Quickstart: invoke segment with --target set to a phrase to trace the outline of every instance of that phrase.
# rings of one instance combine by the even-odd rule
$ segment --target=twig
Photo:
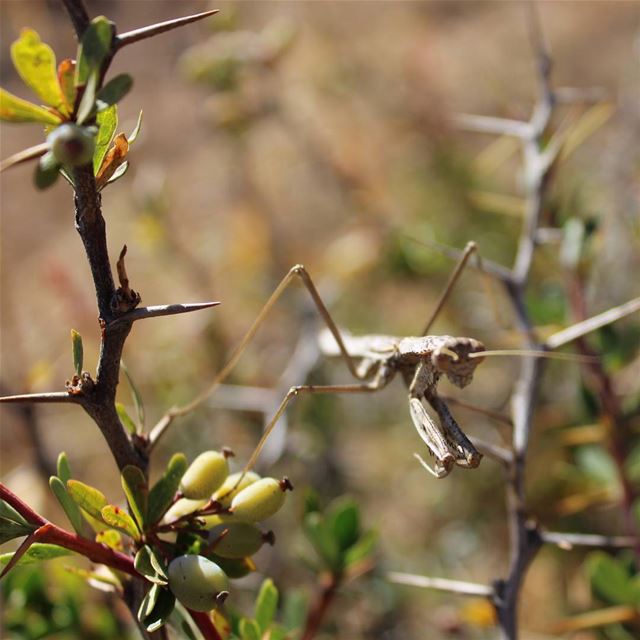
[[[166,21],[127,32],[120,35],[116,36],[114,46],[116,51],[123,47],[134,43],[160,34],[190,23],[198,21],[215,14],[220,10],[210,10],[204,12]]]
[[[331,574],[326,576],[325,583],[321,585],[321,590],[316,600],[311,607],[307,617],[303,634],[301,640],[310,640],[315,637],[320,627],[322,621],[330,605],[334,598],[340,582],[337,576]]]
[[[0,173],[15,165],[25,162],[44,155],[48,150],[50,145],[46,142],[19,151],[0,163]]]
[[[632,536],[610,536],[591,534],[568,533],[543,531],[540,535],[544,543],[553,544],[564,550],[570,550],[575,546],[581,546],[618,549],[625,548],[633,548],[637,543],[637,539]]]
[[[531,134],[531,128],[529,123],[515,120],[486,116],[460,113],[456,116],[455,123],[459,128],[470,131],[500,135],[508,135],[516,137],[520,139],[528,139]]]
[[[4,500],[9,504],[29,522],[39,527],[32,535],[31,543],[38,541],[57,545],[78,553],[97,563],[106,565],[140,579],[140,574],[135,570],[133,561],[130,557],[111,548],[60,528],[49,522],[37,513],[4,485],[0,482],[0,499]]]
[[[546,339],[545,344],[549,349],[555,349],[622,318],[635,312],[640,310],[640,297],[638,297],[611,309],[573,325],[552,335]]]
[[[77,36],[78,40],[80,40],[90,21],[88,13],[82,1],[83,0],[62,0],[62,2],[69,15],[71,21]]]
[[[492,598],[495,593],[494,588],[490,586],[474,583],[462,581],[440,578],[436,578],[399,572],[389,572],[385,575],[389,581],[394,583],[430,589],[438,590],[461,595]]]

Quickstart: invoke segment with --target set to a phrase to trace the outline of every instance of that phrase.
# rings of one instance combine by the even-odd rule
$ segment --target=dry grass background
[[[326,290],[338,323],[357,332],[415,333],[423,325],[451,265],[431,249],[398,239],[389,226],[418,239],[436,239],[459,247],[474,238],[486,257],[507,263],[514,255],[518,219],[478,209],[467,196],[473,188],[518,194],[515,158],[490,175],[478,170],[490,139],[455,131],[450,118],[457,111],[527,118],[535,95],[535,74],[523,8],[516,2],[345,3],[242,2],[216,4],[220,17],[123,50],[111,72],[129,71],[136,85],[119,110],[123,130],[130,131],[140,108],[144,110],[143,134],[133,148],[128,176],[105,191],[103,199],[111,256],[127,243],[129,276],[146,304],[217,299],[224,303],[210,312],[136,325],[125,349],[125,360],[145,399],[149,426],[173,403],[188,400],[221,365],[289,266],[303,261]],[[271,472],[290,475],[299,489],[311,484],[325,497],[347,491],[361,500],[367,523],[379,529],[384,568],[487,582],[504,572],[507,548],[500,470],[488,459],[473,473],[459,471],[440,483],[427,477],[411,456],[421,446],[410,422],[403,389],[397,383],[376,397],[303,400],[290,411],[290,452]],[[547,2],[540,9],[553,52],[557,85],[606,87],[617,106],[611,117],[559,170],[552,201],[559,211],[600,218],[589,303],[594,314],[637,294],[638,245],[637,186],[638,4],[623,2]],[[95,367],[99,336],[91,280],[73,222],[71,191],[64,182],[41,194],[31,187],[31,168],[22,166],[2,175],[2,382],[14,391],[59,389],[71,372],[69,330],[73,327],[84,336],[86,369]],[[558,500],[573,495],[571,450],[558,447],[557,429],[580,422],[576,365],[557,363],[548,367],[531,454],[531,507],[547,526],[562,530],[616,532],[619,516],[615,498],[563,516]],[[266,104],[270,110],[233,134],[216,125],[225,104],[212,90],[187,80],[181,58],[187,49],[206,40],[228,42],[227,34],[212,32],[232,14],[236,29],[258,31],[275,21],[287,21],[297,32],[290,50],[275,68],[246,73],[241,105]],[[478,613],[449,596],[391,588],[376,580],[352,587],[334,609],[341,637],[446,638],[448,628]],[[551,621],[590,604],[580,567],[582,554],[545,551],[534,565],[526,582],[522,623],[531,638],[543,637]],[[120,498],[115,468],[93,424],[73,406],[38,410],[40,429],[50,455],[66,449],[79,478],[101,487],[113,501]],[[258,438],[260,416],[205,409],[173,426],[152,468],[154,474],[176,448],[193,456],[206,447],[230,445],[242,461]],[[297,337],[305,296],[293,289],[275,312],[233,375],[233,382],[269,387],[283,370]],[[60,58],[75,54],[71,29],[56,2],[2,2],[2,86],[26,97],[8,58],[9,45],[23,25],[34,27]],[[2,411],[2,481],[48,515],[59,518],[33,463],[34,453],[17,416]],[[469,273],[434,329],[439,332],[478,337],[492,347],[510,343],[508,334],[497,329],[477,276]],[[285,590],[309,579],[291,556],[291,547],[308,554],[296,530],[302,490],[273,525],[281,542],[262,564]],[[110,16],[122,30],[208,8],[206,2],[88,2],[90,13]],[[485,363],[463,398],[484,406],[502,407],[518,364],[501,359]],[[534,275],[542,319],[569,322],[544,308],[561,284],[555,249],[544,250]],[[37,127],[2,125],[1,157],[41,140]],[[498,440],[495,424],[458,410],[459,422],[476,435]],[[314,375],[346,381],[344,367],[330,364]],[[491,632],[470,624],[461,637],[491,637]],[[124,384],[121,401],[131,404]]]

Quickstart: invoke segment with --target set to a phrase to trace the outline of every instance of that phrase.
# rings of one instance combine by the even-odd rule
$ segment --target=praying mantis
[[[189,404],[171,409],[150,433],[150,440],[153,445],[174,418],[187,414],[203,402],[227,377],[270,310],[293,280],[301,280],[326,326],[318,338],[320,351],[327,356],[341,357],[357,382],[352,384],[328,385],[296,385],[291,387],[266,425],[262,437],[244,468],[245,472],[253,467],[266,441],[293,398],[305,394],[339,394],[374,393],[386,387],[396,375],[400,374],[408,389],[409,412],[413,423],[434,461],[433,467],[417,454],[418,461],[436,478],[443,478],[450,474],[455,466],[471,469],[479,466],[482,456],[457,423],[445,401],[438,393],[438,381],[445,375],[456,387],[463,388],[471,383],[475,369],[487,355],[492,355],[481,342],[472,338],[427,334],[471,256],[475,253],[481,268],[477,245],[471,241],[466,247],[421,335],[416,337],[400,337],[384,335],[353,336],[339,329],[323,301],[307,269],[299,264],[291,268],[266,303],[251,327],[234,351],[230,359],[205,390]],[[437,420],[431,417],[422,402],[427,402],[436,413]]]

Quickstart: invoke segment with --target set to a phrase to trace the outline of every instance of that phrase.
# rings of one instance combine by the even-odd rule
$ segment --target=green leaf
[[[154,608],[160,593],[159,585],[152,585],[152,586],[143,599],[139,608],[138,613],[138,620],[141,622],[152,612]]]
[[[114,25],[105,16],[98,16],[92,20],[90,24],[84,33],[78,49],[75,84],[78,87],[86,84],[93,71],[100,73],[103,62],[109,53],[115,32]]]
[[[141,427],[144,427],[145,419],[145,411],[142,396],[127,368],[124,362],[121,359],[121,368],[131,392],[139,423]],[[126,171],[126,167],[123,171],[122,167],[128,166],[128,162],[126,162],[118,168],[112,177],[109,182],[116,180],[122,174]]]
[[[278,601],[278,591],[271,579],[267,579],[263,581],[256,601],[255,620],[261,632],[261,635],[264,635],[271,625],[273,621],[276,612]]]
[[[184,454],[180,453],[176,453],[172,457],[162,477],[158,480],[149,493],[148,512],[148,524],[152,525],[159,521],[171,504],[174,496],[178,489],[180,481],[187,468],[187,460]]]
[[[58,81],[55,55],[51,47],[41,41],[37,32],[27,28],[22,30],[20,38],[11,45],[11,57],[16,69],[23,80],[36,94],[44,103],[57,109],[64,109],[65,100]]]
[[[34,177],[35,186],[40,190],[43,190],[53,185],[57,180],[60,174],[59,173],[60,165],[51,151],[50,151],[41,156],[36,166]]]
[[[269,631],[268,640],[287,640],[288,636],[287,632],[281,627],[273,624]]]
[[[113,106],[98,113],[97,117],[98,133],[96,137],[96,143],[93,160],[93,167],[94,175],[97,175],[106,154],[112,141],[117,127],[118,122],[117,105]]]
[[[51,476],[49,480],[49,485],[53,493],[62,507],[74,530],[80,535],[85,535],[85,529],[83,517],[77,504],[72,499],[68,493],[64,483],[58,476]]]
[[[133,85],[133,78],[128,74],[119,74],[112,79],[100,89],[96,97],[96,106],[98,112],[102,111],[119,102],[130,90]]]
[[[95,537],[95,541],[118,551],[122,551],[124,545],[122,539],[120,532],[113,529],[106,529],[97,533]]]
[[[0,89],[0,120],[19,123],[24,122],[37,122],[56,126],[60,124],[62,119],[46,109],[18,97],[1,88]]]
[[[66,484],[66,483],[72,476],[70,466],[66,452],[62,452],[58,455],[57,464],[57,475],[62,482]]]
[[[26,536],[32,533],[39,527],[30,523],[5,500],[0,500],[0,544],[16,538]]]
[[[162,585],[167,584],[168,580],[164,564],[153,549],[146,544],[138,550],[135,558],[134,565],[137,571],[146,577],[151,582]]]
[[[587,561],[587,571],[593,588],[597,595],[607,602],[613,604],[633,604],[634,595],[629,573],[620,561],[604,552],[597,551],[590,554]]]
[[[240,622],[239,627],[240,635],[242,640],[260,640],[260,630],[258,624],[253,620],[243,618]]]
[[[611,457],[601,446],[595,445],[581,446],[576,450],[575,454],[578,465],[591,479],[600,484],[610,487],[617,487],[619,477],[615,463]]]
[[[103,521],[101,512],[102,508],[108,504],[107,498],[97,489],[77,480],[69,479],[66,484],[67,491],[75,503],[97,520]]]
[[[33,543],[20,559],[16,566],[29,564],[71,555],[73,552],[57,545],[46,543]],[[14,555],[14,553],[8,553],[0,555],[0,565],[4,566],[8,564]]]
[[[146,517],[148,501],[148,486],[146,478],[141,469],[135,466],[128,465],[122,470],[121,477],[121,483],[128,502],[139,529],[141,531],[145,530]]]
[[[311,512],[306,515],[303,521],[303,527],[305,534],[322,560],[330,569],[335,570],[340,569],[340,554],[337,542],[330,530],[328,530],[321,514],[317,512]]]
[[[108,504],[101,509],[102,520],[109,526],[119,530],[134,539],[139,539],[140,533],[133,518],[123,509],[115,505]]]
[[[134,143],[138,136],[141,129],[142,119],[143,115],[143,111],[141,110],[138,117],[137,122],[132,133],[128,136],[127,140],[130,145]]]
[[[76,120],[77,124],[81,125],[90,118],[95,109],[95,103],[96,93],[100,76],[100,71],[96,68],[90,74],[83,93],[76,115]]]
[[[175,604],[175,597],[167,588],[163,588],[158,585],[154,584],[146,596],[141,605],[138,615],[139,620],[145,627],[147,631],[151,633],[163,626],[173,611]]]
[[[119,418],[122,423],[132,436],[138,432],[137,426],[126,410],[126,409],[122,403],[116,402],[115,407]]]
[[[374,551],[377,541],[377,534],[373,531],[368,531],[351,547],[345,553],[344,558],[345,566],[349,567],[356,564],[370,556]]]
[[[302,628],[307,618],[308,603],[307,598],[303,592],[299,590],[287,590],[284,600],[281,614],[285,629],[289,631],[294,631]]]
[[[345,551],[357,541],[360,535],[360,518],[358,505],[351,499],[346,499],[336,500],[331,506],[326,516],[328,526],[334,537],[337,545],[341,551]]]
[[[26,519],[7,502],[4,500],[0,500],[0,517],[4,519],[12,522],[19,525],[24,525],[31,526]],[[38,527],[34,525],[35,529]]]
[[[83,344],[81,334],[74,329],[71,329],[72,350],[74,371],[78,377],[82,374],[83,366]]]

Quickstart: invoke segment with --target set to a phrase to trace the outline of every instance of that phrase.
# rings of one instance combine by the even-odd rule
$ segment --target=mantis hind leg
[[[349,354],[341,333],[323,301],[309,273],[303,265],[298,264],[291,268],[276,288],[261,310],[256,319],[238,345],[233,351],[228,361],[203,391],[192,401],[182,406],[172,408],[163,416],[150,433],[150,449],[154,446],[172,421],[177,417],[186,415],[202,404],[228,376],[236,365],[247,346],[263,323],[267,315],[294,279],[300,279],[311,297],[321,317],[337,343],[340,353],[353,377],[359,380],[365,379],[368,372],[358,368],[356,360]]]

